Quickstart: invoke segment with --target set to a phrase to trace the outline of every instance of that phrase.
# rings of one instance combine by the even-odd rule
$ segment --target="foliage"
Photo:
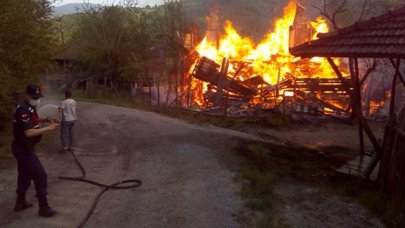
[[[274,19],[283,15],[283,7],[287,4],[289,0],[270,0],[266,1],[260,0],[252,0],[248,1],[244,0],[188,0],[178,1],[166,0],[166,5],[159,6],[140,9],[137,9],[145,13],[149,20],[159,22],[161,23],[153,23],[153,28],[149,28],[156,31],[160,27],[159,33],[161,35],[171,29],[164,28],[171,23],[170,19],[171,15],[178,19],[175,23],[177,25],[177,29],[183,26],[187,27],[192,23],[197,24],[200,28],[201,36],[203,36],[205,31],[205,19],[209,12],[209,6],[213,3],[217,4],[221,13],[220,19],[222,24],[227,20],[231,20],[234,24],[234,25],[242,34],[251,36],[257,40],[261,40],[272,25]],[[156,16],[160,16],[160,19],[156,21]],[[165,14],[169,11],[173,12],[166,15]],[[81,14],[74,14],[78,16]]]
[[[78,25],[76,30],[73,34],[71,42],[79,46],[80,52],[80,60],[88,72],[105,76],[114,82],[120,84],[127,82],[131,82],[148,83],[149,79],[145,77],[149,69],[150,61],[161,57],[163,51],[165,55],[172,55],[173,46],[167,33],[169,25],[176,27],[177,19],[169,20],[165,17],[165,13],[172,13],[172,15],[178,17],[179,14],[175,15],[171,10],[163,12],[156,10],[150,10],[146,11],[135,7],[107,6],[99,10],[89,10],[82,14],[78,14]]]
[[[138,24],[134,20],[136,15],[132,18],[134,11],[130,9],[125,9],[119,6],[104,7],[101,11],[95,10],[90,10],[80,15],[78,19],[78,26],[72,37],[73,42],[79,47],[79,58],[87,70],[94,74],[100,74],[112,79],[116,82],[121,80],[123,76],[123,65],[137,57],[134,53],[134,49],[136,44],[130,32],[136,32],[138,28],[133,28]],[[132,39],[134,41],[133,45],[129,45]]]
[[[40,74],[44,72],[51,65],[49,59],[52,57],[55,46],[52,25],[48,19],[51,12],[50,2],[46,0],[3,0],[0,9],[0,83],[1,87],[0,92],[0,128],[7,126],[12,115],[11,114],[18,98],[24,91],[25,85],[29,83],[38,82]]]
[[[11,148],[10,145],[12,141],[13,136],[11,127],[7,127],[9,128],[1,129],[0,132],[0,170],[4,168],[8,168],[13,166],[14,164],[13,160],[13,156],[11,152],[10,151]]]
[[[78,26],[77,20],[80,14],[81,13],[77,13],[75,14],[69,14],[58,17],[52,18],[51,20],[55,29],[57,30],[56,39],[57,39],[59,44],[61,44],[72,39],[73,33],[77,30],[77,26]],[[62,42],[62,34],[63,36],[64,42]]]

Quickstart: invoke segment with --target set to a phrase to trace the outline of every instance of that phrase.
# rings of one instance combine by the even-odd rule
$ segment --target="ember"
[[[298,110],[295,106],[311,106],[306,109],[316,109],[321,112],[341,113],[347,111],[350,99],[348,93],[351,88],[345,89],[327,60],[323,58],[313,58],[309,60],[302,60],[293,56],[289,52],[289,46],[294,43],[294,36],[290,37],[290,33],[299,31],[293,26],[303,25],[303,19],[307,30],[307,40],[316,39],[318,33],[330,31],[326,21],[320,18],[313,22],[308,21],[302,14],[303,8],[299,8],[301,13],[296,15],[296,5],[292,2],[285,7],[283,18],[277,19],[274,25],[274,31],[268,33],[262,42],[255,44],[251,38],[240,36],[230,21],[226,22],[223,36],[219,38],[218,43],[205,37],[196,49],[200,56],[195,63],[190,71],[193,78],[192,87],[194,105],[204,108],[215,106],[240,106],[246,107],[246,102],[251,106],[259,105],[265,108],[278,108],[280,104],[287,105],[294,111]],[[339,59],[334,59],[336,65],[341,66]],[[350,86],[350,79],[346,81]],[[346,72],[343,68],[339,70]]]

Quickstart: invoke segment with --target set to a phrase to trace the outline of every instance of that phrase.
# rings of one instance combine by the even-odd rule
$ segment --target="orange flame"
[[[206,36],[196,48],[199,54],[215,61],[220,64],[224,57],[249,63],[253,71],[248,75],[244,75],[244,77],[250,77],[260,75],[268,83],[274,85],[288,73],[292,74],[297,77],[306,77],[335,78],[336,74],[327,61],[323,58],[313,58],[303,64],[299,63],[300,59],[293,56],[289,53],[289,37],[290,27],[293,23],[295,15],[296,6],[293,0],[285,8],[283,17],[275,21],[273,31],[270,31],[261,42],[256,45],[252,39],[248,37],[242,37],[232,25],[231,21],[226,21],[224,29],[225,33],[220,39],[218,45],[213,42],[209,42]],[[324,33],[330,31],[327,23],[323,18],[318,18],[310,24],[315,32],[312,39],[317,39],[318,33]],[[198,82],[193,82],[193,88],[201,87]],[[230,75],[236,71],[231,65],[229,72]],[[197,103],[200,104],[203,100],[200,98]],[[335,61],[339,66],[339,61]],[[238,78],[242,80],[248,78]]]

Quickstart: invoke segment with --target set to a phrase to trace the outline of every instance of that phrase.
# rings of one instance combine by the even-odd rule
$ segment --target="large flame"
[[[298,62],[300,59],[293,56],[289,53],[289,30],[294,21],[296,6],[292,0],[285,8],[283,17],[275,21],[273,28],[265,37],[264,40],[257,44],[250,38],[241,36],[232,25],[231,21],[226,21],[225,25],[224,34],[220,39],[218,44],[211,42],[205,37],[196,49],[201,56],[205,56],[215,61],[220,64],[224,57],[249,63],[253,72],[247,75],[242,76],[249,77],[260,75],[268,83],[274,85],[284,78],[283,77],[289,73],[297,77],[306,77],[335,78],[336,74],[325,58],[313,58],[303,64]],[[312,39],[317,39],[318,33],[324,33],[330,31],[327,23],[323,18],[318,18],[309,24],[313,27],[314,33]],[[194,89],[199,90],[195,87],[202,88],[202,84],[193,83]],[[229,72],[230,75],[237,70],[231,65]],[[197,102],[199,105],[202,101],[199,98]]]

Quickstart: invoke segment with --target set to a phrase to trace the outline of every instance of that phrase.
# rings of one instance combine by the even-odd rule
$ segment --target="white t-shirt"
[[[69,98],[64,100],[61,105],[61,108],[63,108],[63,117],[64,117],[63,121],[73,121],[77,120],[76,111],[76,103],[73,99]]]

